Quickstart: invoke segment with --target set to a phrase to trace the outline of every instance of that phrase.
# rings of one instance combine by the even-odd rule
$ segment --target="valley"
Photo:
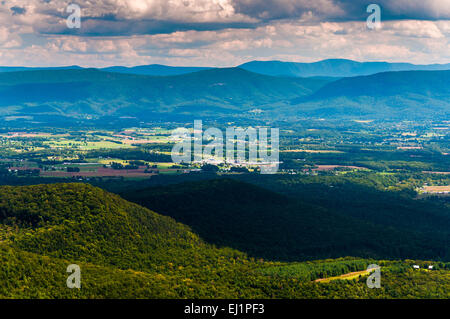
[[[450,298],[450,270],[450,122],[448,118],[448,75],[437,66],[428,71],[410,70],[411,66],[391,66],[410,69],[371,74],[379,65],[354,65],[352,77],[308,77],[274,75],[286,66],[269,66],[264,71],[259,64],[245,68],[205,69],[182,69],[153,66],[137,68],[88,69],[78,68],[17,70],[3,70],[0,76],[0,210],[0,298],[201,298],[205,299],[228,298],[248,299],[327,298],[361,299]],[[182,140],[173,131],[180,128],[196,136],[196,119],[202,119],[204,130],[212,129],[279,128],[279,157],[277,172],[265,175],[258,162],[228,160],[223,153],[179,163],[173,161],[174,146]],[[82,289],[73,290],[66,288],[66,267],[70,264],[80,265],[82,273]],[[382,288],[374,289],[367,287],[368,265],[380,265]],[[248,157],[257,141],[244,138],[243,154]],[[201,135],[201,152],[205,151],[212,139]],[[327,72],[326,64],[311,66],[310,72]],[[389,92],[381,92],[378,84],[390,82]],[[224,145],[234,140],[223,133]]]

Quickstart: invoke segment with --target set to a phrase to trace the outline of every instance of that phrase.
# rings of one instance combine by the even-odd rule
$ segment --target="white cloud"
[[[12,0],[0,5],[0,65],[61,65],[76,64],[85,66],[132,65],[155,63],[182,65],[231,66],[255,59],[261,60],[278,59],[296,61],[313,61],[328,58],[347,58],[361,60],[380,60],[422,63],[450,63],[450,20],[383,20],[383,29],[375,31],[367,29],[364,18],[360,21],[347,21],[320,19],[320,16],[337,17],[344,16],[347,12],[338,3],[346,1],[332,0],[308,1],[304,0],[268,0],[264,1],[238,0],[92,0],[83,2],[83,15],[100,18],[93,20],[82,20],[82,27],[99,33],[95,36],[68,34],[65,23],[67,0],[54,0],[47,2],[33,0]],[[386,6],[391,14],[411,14],[422,10],[424,15],[435,17],[447,17],[450,7],[450,0],[441,1],[437,0],[398,0]],[[147,21],[162,21],[161,32],[147,32],[124,36],[114,30],[132,28],[134,24],[141,31],[148,27]],[[13,5],[24,8],[23,14],[13,15],[10,9]],[[166,25],[181,23],[186,30],[171,29]],[[45,31],[62,32],[62,34],[44,34]],[[244,24],[258,22],[265,19],[265,23],[257,23],[250,26]],[[244,23],[239,27],[228,23]]]

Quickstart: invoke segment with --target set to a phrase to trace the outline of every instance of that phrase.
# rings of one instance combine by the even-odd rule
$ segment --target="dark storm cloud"
[[[352,20],[357,19],[366,14],[365,10],[370,3],[378,4],[382,9],[382,15],[384,20],[410,19],[413,20],[436,20],[440,19],[445,20],[450,20],[450,0],[369,0],[334,0],[346,13],[345,19]]]
[[[382,12],[384,20],[405,19],[430,20],[445,19],[450,19],[450,0],[313,0],[233,0],[237,12],[245,14],[251,17],[255,17],[267,22],[276,19],[293,19],[301,17],[309,13],[325,21],[353,21],[363,19],[367,17],[367,7],[371,4],[378,4],[382,8]]]
[[[80,34],[88,36],[120,36],[143,35],[167,34],[178,31],[188,31],[192,30],[199,31],[215,31],[230,28],[251,28],[255,26],[254,24],[242,22],[224,23],[204,22],[202,23],[188,22],[164,21],[151,19],[133,20],[129,20],[121,19],[115,16],[103,17],[84,17],[82,21],[82,29],[69,29],[63,26],[56,26],[52,29],[47,27],[41,30],[41,33],[52,34]]]
[[[178,1],[148,0],[133,1],[129,0],[93,0],[88,2],[80,2],[82,10],[82,28],[78,30],[66,28],[64,24],[49,23],[36,26],[38,32],[46,34],[73,34],[93,36],[160,34],[191,30],[202,31],[208,30],[212,31],[230,28],[254,28],[277,21],[300,20],[313,23],[329,21],[335,22],[356,21],[363,21],[368,17],[367,6],[372,3],[379,4],[382,9],[382,17],[383,21],[400,19],[423,20],[450,20],[450,0],[270,0],[182,0]],[[36,12],[61,21],[68,15],[63,9],[68,4],[61,0],[41,0],[41,6],[37,7]],[[15,6],[11,8],[14,14],[25,14],[25,8]]]

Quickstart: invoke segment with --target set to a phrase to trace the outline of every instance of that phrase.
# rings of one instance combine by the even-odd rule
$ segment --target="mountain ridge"
[[[301,77],[347,77],[365,75],[369,75],[382,72],[395,71],[438,70],[450,70],[450,63],[446,64],[415,64],[403,62],[368,61],[362,62],[346,59],[339,59],[327,59],[309,63],[303,62],[294,62],[274,60],[263,61],[259,60],[254,60],[235,66],[255,73],[274,76]],[[218,67],[176,66],[172,66],[160,64],[148,64],[150,65],[122,66],[118,65],[114,66],[96,68],[102,71],[129,74],[134,74],[160,76],[178,75],[192,73],[216,68]],[[79,69],[89,69],[94,67],[82,67],[74,65],[75,66],[46,67],[0,66],[0,73],[5,72],[27,71],[38,70]]]
[[[382,72],[371,75],[337,79],[316,78],[280,77],[259,74],[239,68],[216,68],[191,73],[166,76],[154,76],[105,72],[97,69],[75,69],[41,70],[0,73],[0,116],[7,117],[16,116],[58,116],[65,119],[99,119],[106,116],[115,118],[130,117],[143,121],[165,117],[169,119],[179,116],[194,117],[252,117],[252,110],[257,110],[262,118],[283,118],[295,116],[332,117],[383,117],[417,119],[447,116],[450,112],[450,71],[406,71]]]
[[[0,73],[0,105],[19,107],[11,113],[28,114],[39,114],[39,105],[45,106],[56,114],[60,114],[62,109],[64,115],[74,116],[81,115],[100,116],[108,114],[119,116],[134,116],[148,112],[191,112],[198,114],[203,112],[224,113],[247,111],[255,108],[312,93],[328,81],[319,79],[298,79],[274,77],[257,74],[238,68],[226,68],[205,70],[193,73],[160,77],[154,76],[113,73],[93,69],[71,70],[46,70],[5,73]]]
[[[344,78],[328,83],[311,95],[297,98],[290,102],[295,106],[290,108],[290,112],[302,114],[313,114],[317,116],[359,116],[412,119],[437,118],[450,115],[450,71],[445,70],[441,71],[408,71],[384,72],[366,76]]]
[[[450,70],[450,64],[441,64],[419,65],[408,63],[371,62],[360,62],[344,59],[328,59],[310,63],[285,62],[281,61],[251,61],[238,66],[252,72],[268,75],[279,76],[308,77],[350,77],[366,75],[370,75],[383,72],[398,71],[440,70]]]

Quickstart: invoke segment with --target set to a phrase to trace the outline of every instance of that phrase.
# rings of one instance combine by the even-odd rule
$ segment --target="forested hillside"
[[[328,283],[312,282],[317,279],[338,276],[346,273],[365,270],[368,265],[376,261],[353,258],[288,264],[253,259],[238,251],[228,248],[217,248],[204,242],[186,226],[99,189],[85,184],[54,184],[20,187],[2,186],[0,193],[0,297],[19,298],[219,298],[380,298],[409,296],[427,298],[448,298],[448,263],[433,262],[436,268],[432,273],[414,272],[411,267],[412,261],[377,261],[382,266],[385,284],[381,290],[372,290],[366,287],[364,274],[352,280],[332,280]],[[80,265],[82,273],[82,289],[67,289],[66,284],[66,266],[74,263]]]
[[[87,120],[92,121],[104,119],[135,119],[141,121],[165,118],[169,120],[194,117],[235,118],[252,118],[257,114],[259,119],[291,119],[308,117],[339,118],[383,118],[408,119],[441,118],[450,115],[449,71],[418,71],[377,73],[373,75],[339,79],[335,78],[310,78],[270,76],[251,72],[238,68],[223,68],[170,76],[152,76],[106,72],[95,69],[58,69],[0,73],[0,117],[21,117],[30,126],[36,119],[54,124],[63,121]]]
[[[307,260],[351,255],[378,258],[397,258],[450,259],[449,233],[450,215],[440,211],[437,207],[422,205],[368,188],[344,183],[343,190],[336,184],[336,190],[326,192],[330,187],[326,184],[305,184],[294,177],[261,177],[256,174],[250,181],[271,187],[282,193],[285,188],[288,197],[242,182],[231,180],[217,180],[188,183],[164,187],[157,187],[123,193],[124,198],[174,218],[190,226],[203,238],[211,243],[223,246],[228,246],[244,251],[255,257],[262,257],[274,260]]]
[[[340,79],[327,84],[310,96],[296,98],[291,102],[297,107],[289,109],[294,112],[311,116],[338,117],[362,116],[387,119],[398,118],[407,119],[430,118],[447,118],[450,111],[449,99],[450,95],[450,71],[409,71],[407,72],[385,72],[372,75]]]
[[[13,114],[30,115],[49,114],[80,118],[112,115],[117,117],[124,116],[141,116],[153,112],[174,112],[196,114],[225,114],[245,112],[257,107],[288,100],[313,93],[328,81],[317,79],[289,78],[271,77],[250,72],[237,68],[213,69],[187,74],[171,76],[146,76],[105,72],[94,69],[70,70],[46,70],[0,73],[0,114]]]

